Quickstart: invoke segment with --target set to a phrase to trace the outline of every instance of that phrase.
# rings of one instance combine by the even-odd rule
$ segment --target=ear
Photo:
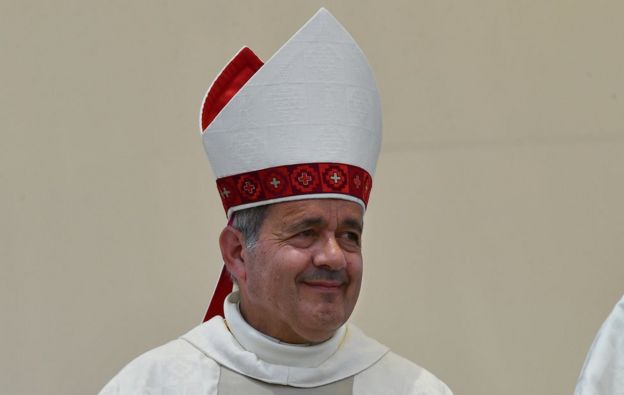
[[[236,279],[239,284],[245,281],[246,277],[246,269],[244,256],[243,252],[245,248],[245,244],[244,237],[240,231],[229,225],[222,230],[219,239],[219,243],[223,260],[227,269]]]

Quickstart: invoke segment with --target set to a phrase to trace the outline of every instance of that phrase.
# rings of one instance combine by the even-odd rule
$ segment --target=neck
[[[268,362],[282,365],[306,367],[316,367],[330,357],[339,347],[346,333],[346,327],[342,326],[327,341],[316,344],[303,344],[299,343],[291,344],[285,340],[262,332],[251,326],[243,317],[239,309],[239,294],[235,292],[229,295],[224,306],[225,317],[230,331],[243,348],[255,354],[261,359]]]

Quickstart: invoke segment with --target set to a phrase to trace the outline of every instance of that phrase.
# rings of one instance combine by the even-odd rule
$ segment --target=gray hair
[[[259,232],[265,218],[268,207],[268,205],[263,205],[236,211],[233,215],[234,217],[232,222],[232,226],[243,234],[247,248],[253,248],[258,239]]]

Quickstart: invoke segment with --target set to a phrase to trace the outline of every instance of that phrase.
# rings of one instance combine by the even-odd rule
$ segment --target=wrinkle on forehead
[[[363,227],[363,208],[356,203],[334,199],[313,199],[279,203],[270,206],[267,212],[267,222],[279,223],[286,228],[297,228],[306,225],[327,225],[328,219],[331,221],[335,219],[340,222],[336,225],[344,225],[355,228],[361,231]]]

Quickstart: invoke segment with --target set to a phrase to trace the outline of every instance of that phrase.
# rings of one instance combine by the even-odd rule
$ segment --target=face
[[[263,333],[289,343],[311,343],[327,340],[351,315],[358,297],[362,278],[361,236],[362,232],[362,208],[358,204],[344,200],[324,199],[312,199],[275,204],[269,207],[256,244],[251,249],[243,248],[241,255],[244,261],[245,274],[238,281],[241,297],[241,311],[248,322]]]

